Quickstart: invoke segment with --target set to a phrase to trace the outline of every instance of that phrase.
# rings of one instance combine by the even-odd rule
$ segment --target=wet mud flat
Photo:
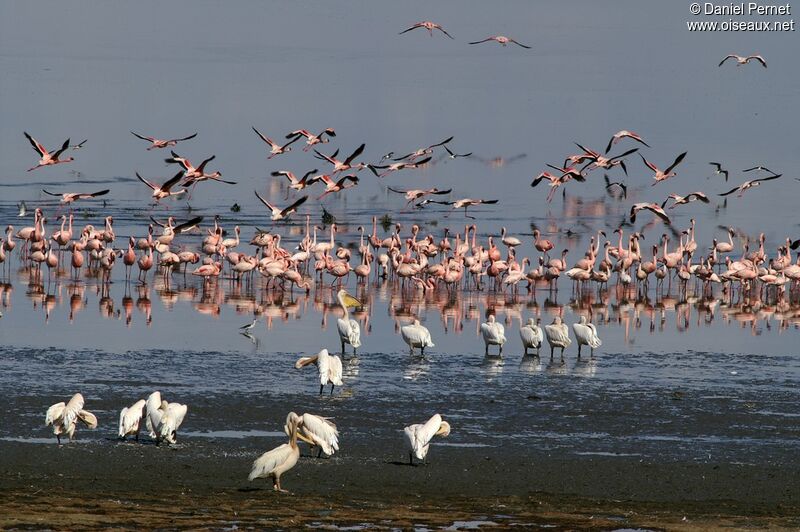
[[[81,440],[65,445],[11,441],[1,441],[0,524],[3,528],[48,528],[67,529],[112,527],[210,529],[323,527],[333,529],[426,528],[482,526],[580,528],[658,528],[680,530],[800,527],[800,465],[663,462],[623,456],[562,456],[517,446],[503,448],[433,447],[429,464],[412,467],[399,460],[374,456],[387,442],[352,441],[346,453],[328,459],[311,457],[304,446],[299,464],[282,478],[290,494],[273,493],[269,480],[246,481],[252,459],[271,446],[264,437],[241,438],[235,445],[223,438],[185,437],[175,448],[157,447],[144,439],[142,443],[119,443],[109,439]]]

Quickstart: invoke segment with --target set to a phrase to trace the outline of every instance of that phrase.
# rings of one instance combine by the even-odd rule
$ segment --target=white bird
[[[502,351],[503,345],[506,341],[504,326],[496,321],[495,315],[490,315],[487,322],[481,324],[480,328],[485,344],[485,355],[488,356],[488,349],[489,345],[499,345],[499,356],[502,356]]]
[[[134,435],[136,441],[138,441],[141,421],[146,403],[146,400],[137,400],[132,406],[123,408],[120,413],[119,424],[119,438],[124,439],[130,435]]]
[[[545,326],[545,335],[550,346],[552,359],[554,348],[561,348],[561,354],[563,358],[564,348],[571,345],[571,340],[569,337],[569,331],[566,325],[562,323],[561,317],[557,316],[553,320],[552,324]]]
[[[595,325],[587,322],[586,316],[581,316],[580,323],[576,323],[572,325],[573,331],[577,341],[578,347],[578,357],[580,357],[582,345],[587,345],[590,347],[592,357],[594,349],[600,347],[603,342],[599,339]]]
[[[148,430],[149,436],[153,439],[157,439],[157,435],[156,430],[160,423],[162,416],[168,405],[166,401],[162,399],[161,395],[159,391],[155,391],[149,395],[146,401],[146,429]]]
[[[346,290],[342,289],[337,293],[337,298],[344,312],[344,317],[337,320],[338,331],[341,343],[341,352],[344,356],[345,344],[350,344],[353,348],[353,354],[356,355],[356,349],[361,346],[360,337],[360,327],[357,321],[349,317],[348,307],[352,307],[356,308],[362,306],[362,303],[357,299],[349,294]]]
[[[415,456],[420,460],[424,460],[428,452],[431,439],[435,436],[449,436],[451,427],[450,424],[442,420],[441,414],[434,414],[425,424],[414,424],[404,428],[405,441],[409,452],[409,464],[413,466],[413,457]]]
[[[298,430],[303,420],[292,411],[287,417],[287,424],[289,428],[290,436],[290,441],[275,448],[263,454],[253,462],[253,466],[248,478],[251,481],[257,478],[272,478],[273,482],[273,487],[274,491],[287,492],[281,488],[280,482],[280,478],[282,474],[292,468],[297,462],[300,455],[299,448],[297,444]]]
[[[302,357],[298,359],[295,365],[295,369],[300,369],[305,366],[312,364],[316,365],[318,369],[320,381],[320,396],[326,384],[331,384],[331,393],[332,395],[335,385],[342,386],[342,364],[341,360],[338,356],[329,354],[327,349],[322,349],[318,354],[310,357]]]
[[[97,427],[98,423],[95,415],[83,409],[84,403],[84,398],[80,393],[76,393],[67,403],[60,402],[49,407],[46,413],[46,426],[52,425],[59,444],[61,435],[66,434],[70,440],[74,439],[77,421],[79,420],[85,424],[88,428],[93,429]]]
[[[410,349],[410,354],[413,355],[413,351],[415,347],[420,349],[422,355],[424,355],[424,349],[427,347],[435,347],[429,331],[425,326],[421,325],[418,319],[415,319],[412,324],[401,327],[401,336]]]
[[[525,350],[524,355],[527,356],[529,348],[535,348],[537,357],[542,343],[543,337],[542,330],[539,325],[542,320],[538,319],[534,322],[534,318],[529,318],[527,324],[521,327],[520,328],[520,336]]]
[[[177,440],[177,431],[183,421],[188,409],[187,405],[176,403],[168,403],[161,417],[157,430],[158,437],[156,442],[157,444],[161,441],[166,441],[171,444],[175,444]]]
[[[336,425],[328,418],[307,413],[300,416],[301,422],[298,438],[309,444],[312,448],[316,447],[319,448],[318,458],[323,452],[328,456],[332,456],[339,448],[338,438],[339,434]],[[289,418],[287,416],[287,422],[283,429],[287,435],[291,436],[291,428],[288,422]]]
[[[720,62],[718,66],[722,66],[728,59],[735,59],[737,67],[744,65],[748,63],[754,59],[760,63],[765,68],[767,68],[767,64],[763,57],[760,55],[740,56],[736,54],[729,54]]]

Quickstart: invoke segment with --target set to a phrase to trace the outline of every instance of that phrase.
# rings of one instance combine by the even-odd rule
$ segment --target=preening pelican
[[[563,358],[564,348],[571,345],[571,340],[569,337],[569,331],[566,325],[562,323],[561,317],[557,316],[553,320],[552,324],[545,326],[545,335],[550,346],[552,358],[555,347],[561,348],[561,354]]]
[[[413,466],[413,457],[424,461],[428,452],[431,439],[435,436],[448,436],[450,433],[450,424],[442,420],[441,414],[434,414],[425,424],[414,424],[404,428],[405,441],[409,452],[409,464]]]
[[[320,382],[320,396],[326,384],[331,384],[331,396],[335,385],[342,386],[342,364],[341,360],[338,356],[329,354],[327,349],[322,349],[318,354],[310,357],[303,357],[297,360],[294,368],[299,369],[310,364],[314,364],[318,367]]]
[[[149,435],[152,439],[157,439],[157,435],[156,430],[160,423],[163,414],[168,404],[164,399],[163,401],[159,391],[155,391],[149,395],[146,401],[146,425]]]
[[[504,326],[497,322],[494,315],[490,315],[487,322],[481,324],[480,328],[485,344],[485,355],[488,356],[488,349],[489,345],[499,345],[499,356],[502,356],[503,345],[506,341]]]
[[[588,345],[591,350],[591,356],[593,356],[594,349],[602,345],[602,341],[599,339],[595,325],[587,322],[586,316],[581,316],[580,323],[576,323],[572,325],[573,331],[577,341],[578,347],[578,356],[580,357],[582,345]]]
[[[312,414],[305,413],[300,417],[300,427],[298,433],[298,438],[306,442],[312,449],[316,446],[319,450],[318,457],[324,452],[328,456],[332,456],[339,448],[337,427],[330,419]],[[283,429],[287,435],[291,437],[291,428],[289,423],[291,416],[296,414],[291,412]]]
[[[253,466],[248,478],[251,481],[257,478],[273,478],[273,487],[274,491],[287,492],[280,487],[280,476],[285,472],[292,468],[297,462],[300,455],[299,448],[297,444],[298,428],[303,420],[292,411],[287,417],[287,424],[289,428],[290,436],[290,441],[277,447],[274,449],[265,453],[253,462]]]
[[[427,347],[434,347],[429,330],[424,326],[421,325],[418,319],[415,319],[412,324],[401,327],[401,336],[410,349],[410,354],[412,354],[415,347],[420,349],[422,355],[424,355],[424,349]]]
[[[188,408],[185,404],[173,403],[168,403],[166,408],[163,413],[159,424],[157,428],[158,435],[157,444],[161,441],[166,441],[171,444],[175,444],[177,440],[177,430],[182,423],[187,412]]]
[[[123,408],[120,413],[118,437],[124,440],[128,435],[134,435],[137,442],[139,439],[140,424],[143,416],[144,408],[146,404],[146,400],[137,400],[132,406]]]
[[[357,299],[349,294],[346,290],[342,289],[337,293],[337,298],[343,310],[344,314],[343,318],[338,319],[338,330],[341,343],[341,352],[344,356],[345,344],[350,344],[353,348],[353,354],[356,355],[356,349],[361,346],[360,337],[360,327],[357,321],[349,318],[348,307],[356,308],[362,306],[361,302]]]
[[[538,357],[543,338],[543,334],[539,325],[542,319],[538,319],[534,322],[534,318],[529,318],[527,324],[521,327],[520,328],[520,336],[525,350],[524,355],[528,356],[528,349],[532,348],[536,349],[536,355]]]
[[[65,433],[71,441],[73,439],[78,419],[85,424],[88,428],[93,429],[97,427],[98,423],[95,415],[83,409],[84,403],[84,398],[80,393],[76,393],[67,403],[60,402],[49,407],[46,413],[46,426],[53,425],[53,431],[57,438],[58,443],[60,444],[60,436]]]

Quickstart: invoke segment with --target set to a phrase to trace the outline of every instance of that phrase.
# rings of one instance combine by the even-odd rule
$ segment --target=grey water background
[[[529,234],[532,226],[577,230],[582,237],[569,243],[574,261],[595,229],[616,227],[632,201],[661,201],[670,192],[721,192],[746,179],[740,170],[760,163],[786,175],[719,208],[694,204],[674,211],[675,226],[686,227],[695,216],[701,247],[725,233],[718,226],[734,226],[754,237],[764,231],[771,251],[787,237],[797,238],[796,105],[799,90],[795,34],[688,33],[688,5],[680,2],[439,2],[435,3],[109,2],[72,5],[55,2],[20,2],[0,5],[0,223],[20,225],[15,203],[44,204],[51,220],[57,207],[39,191],[112,189],[106,208],[86,203],[96,226],[104,213],[114,215],[116,234],[144,236],[147,214],[187,216],[180,204],[151,211],[148,191],[132,175],[171,176],[162,160],[167,150],[149,152],[128,130],[164,137],[200,134],[175,150],[195,161],[216,153],[213,167],[238,185],[201,184],[191,199],[196,214],[222,214],[227,229],[239,222],[248,239],[254,226],[271,227],[252,190],[258,189],[280,204],[286,195],[268,172],[285,168],[300,173],[323,164],[299,149],[269,161],[251,125],[278,139],[292,129],[336,127],[337,138],[321,150],[347,152],[366,141],[365,161],[376,161],[386,152],[404,153],[455,134],[452,149],[476,156],[395,174],[380,182],[364,171],[359,186],[323,203],[346,229],[345,240],[357,240],[356,228],[387,212],[407,226],[418,220],[439,238],[443,227],[463,231],[464,217],[440,207],[416,213],[402,210],[404,201],[383,186],[454,188],[453,197],[494,197],[501,203],[474,211],[481,234]],[[597,442],[589,451],[610,452],[626,441],[626,452],[679,455],[674,438],[701,456],[693,441],[728,442],[729,459],[778,460],[797,446],[797,332],[793,315],[787,312],[789,327],[776,327],[774,313],[759,314],[757,327],[720,320],[679,330],[671,313],[663,331],[627,336],[618,322],[599,328],[604,344],[595,362],[577,364],[571,351],[565,368],[520,364],[516,317],[509,328],[505,364],[484,360],[476,331],[485,301],[460,334],[445,331],[437,312],[420,309],[437,345],[428,362],[409,359],[388,312],[389,294],[375,296],[357,375],[346,376],[347,387],[361,394],[338,407],[348,412],[368,404],[388,417],[402,409],[411,422],[437,410],[463,416],[451,442],[500,444],[511,436],[503,422],[490,437],[493,424],[517,413],[512,400],[534,395],[552,399],[562,408],[528,410],[521,422],[540,441]],[[287,321],[256,329],[257,347],[235,331],[251,314],[225,304],[217,317],[196,314],[197,295],[160,301],[153,292],[153,322],[149,327],[138,313],[130,325],[101,317],[93,287],[87,289],[87,308],[70,324],[63,285],[49,320],[25,293],[24,276],[15,276],[0,328],[3,353],[0,389],[8,397],[32,396],[5,413],[28,415],[2,429],[9,438],[46,434],[37,417],[44,407],[81,388],[91,398],[108,402],[109,414],[162,383],[199,402],[209,393],[256,394],[268,388],[305,402],[314,397],[313,375],[291,369],[295,355],[337,345],[333,315],[323,330],[319,311],[309,306]],[[546,204],[544,188],[530,189],[530,178],[575,150],[573,140],[600,150],[619,128],[640,132],[652,147],[641,153],[663,168],[682,150],[689,153],[676,178],[652,188],[646,168],[632,158],[627,203],[607,199],[599,171],[584,184],[568,184],[567,197],[583,199],[567,210],[560,197]],[[50,148],[64,140],[90,139],[71,164],[25,172],[36,160],[21,131],[26,130]],[[619,413],[604,428],[588,407],[564,416],[570,402],[609,399]],[[652,416],[690,427],[657,433],[631,430],[630,417]],[[770,67],[716,65],[727,53],[762,53]],[[456,40],[418,30],[398,37],[397,32],[424,18],[442,23]],[[534,48],[465,44],[500,32]],[[677,390],[695,403],[695,413],[674,412],[671,394]],[[732,172],[728,184],[712,174],[708,161],[720,161]],[[124,290],[120,263],[110,292],[119,307]],[[645,222],[646,250],[665,229]],[[303,207],[319,224],[320,204],[314,199]],[[563,280],[558,302],[569,303],[569,285]],[[520,256],[536,257],[528,236]],[[512,161],[502,166],[487,164],[496,156]],[[243,207],[239,214],[228,211],[235,201]],[[566,240],[551,233],[560,250]],[[566,322],[578,321],[567,307]]]

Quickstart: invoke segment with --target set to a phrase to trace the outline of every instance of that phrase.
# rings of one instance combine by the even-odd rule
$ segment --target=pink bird
[[[531,47],[520,43],[512,38],[500,35],[495,36],[491,36],[479,41],[471,42],[467,44],[478,44],[490,41],[494,41],[500,44],[505,47],[510,42],[527,49],[530,49]]]
[[[54,165],[71,162],[75,159],[71,156],[64,159],[59,159],[59,157],[64,151],[70,147],[70,138],[65,141],[60,149],[52,153],[48,152],[45,147],[26,132],[24,132],[25,137],[29,140],[35,151],[40,154],[40,159],[37,165],[27,170],[29,172],[41,167]]]
[[[413,25],[407,29],[399,33],[399,35],[406,33],[418,28],[424,28],[428,30],[431,37],[433,36],[433,30],[436,29],[440,31],[450,38],[454,39],[442,26],[438,24],[431,21],[423,21],[417,23]]]
[[[147,150],[160,149],[168,147],[176,146],[178,142],[189,140],[197,136],[197,133],[191,135],[186,137],[162,140],[154,137],[141,135],[132,131],[130,133],[138,138],[144,140],[151,142],[151,146],[148,147]]]
[[[276,144],[271,138],[265,136],[261,133],[254,127],[251,126],[254,132],[266,143],[270,146],[270,154],[267,159],[270,159],[280,154],[286,153],[291,151],[290,145],[299,139],[301,135],[294,136],[290,141],[283,145]]]

